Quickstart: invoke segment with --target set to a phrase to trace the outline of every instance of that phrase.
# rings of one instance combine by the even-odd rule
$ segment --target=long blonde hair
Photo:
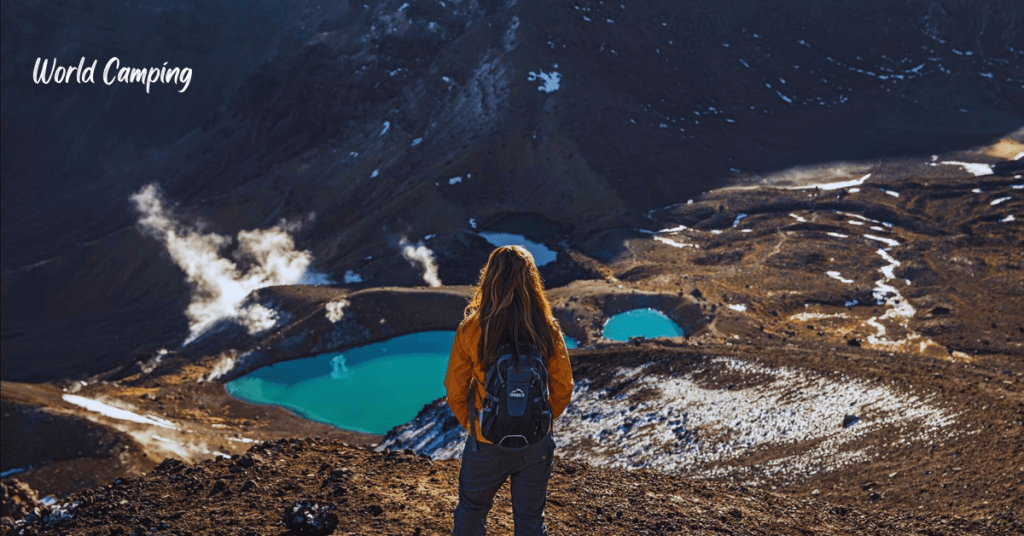
[[[555,351],[555,337],[561,335],[560,327],[552,312],[544,292],[543,283],[532,256],[524,247],[514,245],[495,248],[482,270],[476,290],[464,313],[464,322],[475,320],[479,322],[481,333],[478,345],[478,354],[483,370],[489,369],[499,357],[498,350],[505,344],[509,344],[516,355],[524,354],[532,350],[541,353],[546,364]]]

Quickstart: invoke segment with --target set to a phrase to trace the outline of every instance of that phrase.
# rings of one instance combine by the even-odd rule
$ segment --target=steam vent
[[[809,1],[371,0],[356,2],[181,0],[92,1],[11,0],[2,3],[2,170],[0,532],[6,534],[128,535],[451,534],[466,432],[447,405],[444,381],[455,336],[489,255],[497,246],[522,245],[534,259],[568,352],[575,384],[570,404],[553,425],[555,448],[544,516],[550,534],[1024,535],[1024,2],[1006,0]],[[507,484],[496,494],[488,534],[513,534],[512,500]]]

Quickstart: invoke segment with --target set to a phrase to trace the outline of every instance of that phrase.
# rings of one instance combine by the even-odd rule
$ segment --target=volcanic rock
[[[301,536],[323,536],[333,533],[338,525],[338,518],[335,505],[321,504],[311,500],[301,500],[285,510],[283,517],[285,526],[294,533]]]

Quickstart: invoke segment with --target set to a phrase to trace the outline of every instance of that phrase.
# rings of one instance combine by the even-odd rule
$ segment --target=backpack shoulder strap
[[[500,368],[502,364],[508,362],[511,358],[511,354],[502,354],[492,367],[486,372],[485,388],[490,385],[494,374],[498,374],[498,378],[503,383],[505,380],[501,373]]]

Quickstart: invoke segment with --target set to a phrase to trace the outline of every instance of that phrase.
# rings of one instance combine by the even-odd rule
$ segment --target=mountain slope
[[[52,519],[65,519],[51,524],[35,524],[46,533],[79,534],[181,533],[276,534],[284,532],[283,513],[301,499],[332,505],[339,520],[337,533],[376,534],[449,534],[457,497],[458,463],[439,462],[396,452],[381,454],[328,440],[309,438],[258,444],[241,456],[193,465],[169,459],[144,477],[118,480],[109,485],[68,498]],[[866,513],[851,507],[830,505],[820,500],[799,500],[744,487],[696,482],[651,472],[600,469],[556,457],[548,494],[546,525],[555,534],[685,533],[690,534],[861,534],[898,535],[923,532],[933,534],[1008,534],[1023,528],[1019,521],[1001,515],[977,522],[949,516],[935,517],[900,511]],[[494,534],[512,533],[510,505],[507,487],[498,493],[488,526]]]
[[[427,2],[410,5],[390,0],[353,7],[344,21],[324,25],[297,46],[283,48],[254,72],[188,144],[171,149],[142,175],[161,184],[188,221],[203,219],[209,228],[225,234],[273,225],[283,218],[307,222],[296,235],[299,247],[313,252],[315,268],[339,281],[348,269],[373,274],[363,285],[414,285],[420,277],[399,254],[398,241],[432,236],[444,283],[471,283],[488,246],[473,231],[498,226],[505,215],[525,215],[543,220],[552,241],[584,238],[594,231],[626,225],[647,210],[685,199],[713,187],[793,165],[939,150],[982,143],[1019,126],[1024,74],[1020,70],[1020,8],[1014,2],[991,2],[979,11],[973,4],[808,2],[777,9],[750,2],[671,4],[641,1],[616,6],[593,2]],[[59,363],[76,373],[95,372],[183,341],[186,326],[180,315],[188,290],[178,270],[161,257],[155,244],[132,228],[122,198],[87,204],[71,222],[38,223],[51,236],[111,210],[116,220],[42,262],[9,268],[3,274],[4,379],[44,379],[53,374],[31,363]],[[59,202],[68,210],[79,210],[78,196]],[[64,355],[68,345],[83,349],[77,356]]]

